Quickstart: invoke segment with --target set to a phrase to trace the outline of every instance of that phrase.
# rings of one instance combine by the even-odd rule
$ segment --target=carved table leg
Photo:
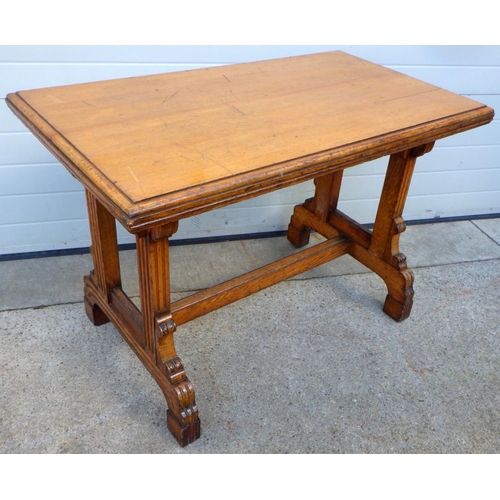
[[[390,159],[368,250],[372,254],[399,272],[397,277],[393,273],[387,274],[382,271],[379,273],[385,280],[388,290],[388,294],[383,308],[384,312],[397,321],[402,321],[409,316],[413,301],[413,272],[407,267],[406,257],[399,249],[399,236],[406,228],[402,215],[412,176],[417,157],[429,152],[432,148],[434,143],[425,145],[392,155]]]
[[[405,255],[399,251],[399,236],[406,229],[402,215],[416,159],[431,150],[434,142],[391,155],[376,217],[374,227],[372,232],[337,209],[343,170],[315,179],[315,197],[295,207],[288,230],[288,239],[298,247],[308,244],[310,230],[313,229],[329,240],[340,235],[349,239],[348,253],[357,260],[379,275],[385,281],[388,291],[383,310],[396,321],[402,321],[410,315],[413,299],[413,272],[407,267]]]
[[[312,213],[322,221],[326,221],[331,210],[335,210],[338,202],[343,173],[343,170],[341,170],[315,179],[315,193],[314,198],[308,200],[301,206]],[[289,225],[287,236],[288,240],[297,247],[306,246],[309,242],[311,227],[304,223],[298,213],[293,214]]]
[[[94,269],[89,276],[85,276],[85,289],[84,302],[87,315],[94,325],[99,326],[111,321],[97,304],[100,300],[94,295],[99,294],[105,302],[109,302],[109,292],[114,287],[121,286],[121,280],[117,239],[115,219],[88,190],[86,193],[91,235],[92,240],[91,253],[93,259]],[[93,280],[96,285],[92,288],[87,285],[89,279]]]
[[[163,392],[168,403],[167,426],[183,447],[200,437],[200,423],[194,397],[194,391],[187,377],[182,362],[175,351],[173,336],[176,328],[170,312],[169,248],[168,239],[177,229],[177,222],[147,231],[137,236],[137,250],[141,304],[141,313],[122,290],[115,219],[91,193],[86,192],[92,240],[91,252],[95,269],[84,279],[85,285],[84,299],[86,312],[93,324],[97,326],[112,321],[147,368]]]
[[[169,244],[167,239],[177,230],[177,222],[149,231],[137,237],[137,251],[143,327],[146,348],[158,369],[155,375],[155,379],[165,395],[168,407],[167,416],[167,427],[183,447],[199,438],[200,434],[200,424],[192,386],[186,375],[181,359],[177,355],[174,344],[173,336],[176,326],[170,314]]]

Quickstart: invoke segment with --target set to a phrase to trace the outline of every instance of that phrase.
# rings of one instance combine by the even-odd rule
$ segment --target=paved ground
[[[380,311],[385,295],[383,282],[347,256],[180,327],[175,342],[194,386],[202,424],[202,438],[182,450],[166,430],[164,396],[112,325],[96,328],[87,320],[82,303],[82,277],[91,267],[89,255],[0,262],[0,454],[24,453],[498,453],[500,449],[500,312],[500,219],[409,226],[400,243],[415,274],[415,301],[411,317],[398,325]],[[173,283],[177,294],[200,289],[266,263],[292,251],[283,237],[173,248]],[[132,251],[121,254],[126,289],[130,295],[137,295],[136,268]]]

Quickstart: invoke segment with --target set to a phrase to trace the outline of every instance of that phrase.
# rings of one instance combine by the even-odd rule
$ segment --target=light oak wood
[[[309,244],[310,230],[314,229],[329,238],[333,228],[329,228],[323,223],[328,219],[330,212],[336,209],[339,197],[343,174],[343,169],[324,176],[316,178],[314,181],[316,187],[314,198],[306,201],[304,205],[308,211],[316,215],[319,220],[308,216],[304,219],[305,214],[301,206],[296,207],[288,228],[288,239],[297,247],[301,247]],[[336,237],[339,232],[334,232]]]
[[[479,103],[339,51],[311,55],[181,72],[19,92],[7,95],[7,103],[73,174],[98,196],[118,220],[133,232],[230,203],[320,176],[328,169],[332,171],[407,149],[489,122],[493,110]]]
[[[349,247],[349,240],[342,236],[322,243],[301,252],[289,256],[258,269],[180,300],[172,304],[172,313],[175,323],[179,325],[264,289],[272,285],[318,266],[346,254]]]
[[[94,264],[94,268],[93,273],[99,289],[109,300],[109,294],[112,289],[121,287],[121,277],[115,219],[87,189],[86,195],[92,242],[90,250]],[[87,314],[91,320],[96,325],[106,324],[109,320],[101,308],[95,303],[86,298],[85,305]]]
[[[93,270],[84,280],[85,312],[96,326],[111,320],[163,391],[167,402],[167,426],[182,447],[200,437],[200,422],[193,388],[173,341],[177,326],[342,255],[349,254],[381,277],[388,288],[383,310],[397,322],[407,318],[412,308],[414,276],[398,246],[405,225],[402,215],[417,157],[430,152],[435,140],[491,122],[494,110],[474,101],[338,51],[319,54],[183,72],[18,92],[6,96],[9,107],[86,188],[92,239]],[[287,237],[297,247],[307,246],[311,229],[323,236],[327,241],[171,304],[169,241],[180,219],[311,179],[315,182],[315,196],[294,208]],[[344,169],[385,155],[390,159],[372,232],[337,209]],[[140,310],[122,290],[115,219],[136,235],[141,305]]]

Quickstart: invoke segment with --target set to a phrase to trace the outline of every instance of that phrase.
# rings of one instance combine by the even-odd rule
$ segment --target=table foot
[[[110,320],[101,308],[97,305],[96,301],[92,296],[92,287],[88,285],[91,279],[92,279],[90,275],[84,277],[84,301],[85,311],[88,317],[94,326],[100,326],[110,322]]]
[[[200,420],[198,419],[194,422],[190,424],[183,427],[181,425],[169,410],[167,410],[167,428],[176,439],[181,446],[184,447],[200,438]]]
[[[309,244],[310,236],[311,229],[305,225],[301,225],[293,215],[288,228],[287,234],[287,238],[295,247],[300,248]]]
[[[409,317],[412,308],[414,292],[413,288],[414,276],[412,270],[407,267],[405,254],[399,253],[395,255],[388,262],[374,254],[367,248],[358,242],[352,241],[350,249],[350,255],[374,272],[384,280],[388,293],[382,310],[390,317],[396,321],[402,321]],[[337,218],[340,218],[339,213],[337,213]]]
[[[110,322],[109,318],[105,314],[96,304],[90,303],[85,297],[84,301],[86,314],[94,326],[100,326]]]
[[[167,387],[163,386],[163,391],[166,398],[168,407],[167,414],[167,427],[179,443],[183,447],[197,440],[200,436],[200,421],[198,417],[198,411],[195,401],[195,395],[193,387],[187,376],[182,362],[180,358],[177,356],[163,362],[166,374],[166,378],[168,383]]]
[[[383,311],[390,317],[396,321],[400,322],[408,318],[412,309],[414,292],[413,288],[414,276],[413,271],[407,267],[406,257],[403,253],[398,253],[392,257],[391,262],[393,268],[398,274],[392,276],[389,274],[380,274],[384,279],[388,290],[388,294],[383,307]]]
[[[163,391],[168,405],[167,418],[167,427],[183,448],[200,437],[200,421],[198,417],[198,409],[195,402],[195,394],[193,386],[188,378],[182,361],[175,351],[173,335],[176,330],[176,326],[170,314],[166,314],[155,317],[155,328],[157,340],[157,365],[164,374],[159,384]]]
[[[408,318],[410,314],[413,303],[413,294],[405,303],[400,303],[390,295],[387,295],[383,308],[383,312],[396,321],[400,322]]]

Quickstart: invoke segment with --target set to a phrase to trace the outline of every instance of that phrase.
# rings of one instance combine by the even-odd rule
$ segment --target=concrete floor
[[[209,453],[500,453],[500,219],[409,226],[400,243],[415,274],[415,300],[411,317],[401,324],[393,321],[380,311],[386,292],[382,280],[346,256],[178,328],[175,344],[195,389],[202,427],[202,438],[182,450],[166,430],[164,396],[112,325],[94,327],[86,317],[82,302],[82,278],[92,267],[89,255],[0,262],[0,453]],[[274,260],[293,251],[284,237],[172,248],[172,281],[176,295],[203,288]],[[125,287],[130,296],[137,296],[136,264],[132,250],[121,254]]]

